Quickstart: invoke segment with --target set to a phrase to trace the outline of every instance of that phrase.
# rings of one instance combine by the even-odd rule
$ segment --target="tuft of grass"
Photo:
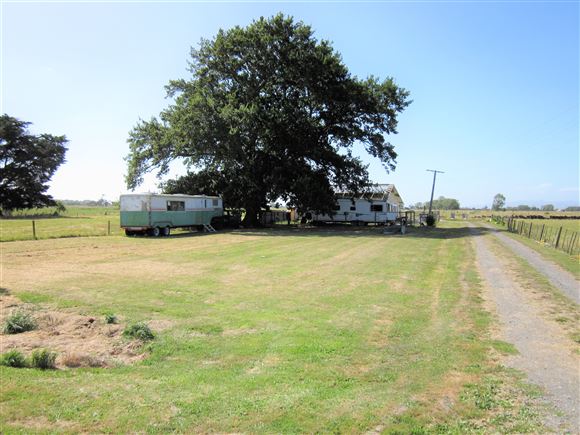
[[[134,324],[127,326],[123,332],[123,335],[126,337],[134,338],[138,339],[142,341],[146,341],[154,339],[154,335],[150,328],[145,322],[139,322]]]
[[[118,318],[114,313],[108,312],[104,314],[104,319],[106,324],[117,324],[118,322]]]
[[[516,347],[512,344],[501,340],[492,340],[491,343],[492,347],[497,351],[502,354],[509,355],[514,355],[519,354],[519,352]]]
[[[37,324],[36,322],[30,313],[21,310],[17,310],[10,315],[5,321],[3,329],[3,333],[8,334],[16,334],[25,332],[33,330],[37,328]]]
[[[461,400],[466,401],[472,401],[476,408],[482,410],[490,410],[496,408],[498,405],[498,386],[497,382],[486,380],[487,381],[480,384],[467,384],[465,390],[461,395]]]
[[[48,369],[52,369],[56,368],[55,364],[56,358],[56,353],[48,350],[49,349],[41,349],[33,351],[31,358],[31,367],[38,368],[43,370]]]
[[[223,329],[221,326],[217,325],[197,325],[199,326],[195,326],[191,327],[191,330],[198,333],[206,335],[219,335],[223,333]]]
[[[70,353],[63,356],[62,362],[65,366],[70,368],[89,367],[105,367],[105,362],[99,358],[89,355],[74,353]]]
[[[16,350],[12,350],[3,354],[0,358],[0,365],[5,366],[18,368],[22,368],[27,366],[27,362],[25,357],[20,351]]]

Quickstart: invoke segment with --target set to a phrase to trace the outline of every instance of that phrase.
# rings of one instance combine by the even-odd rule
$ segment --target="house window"
[[[382,212],[383,210],[383,205],[381,204],[371,204],[371,212]]]
[[[167,210],[170,211],[184,211],[185,209],[185,202],[183,201],[167,201]]]

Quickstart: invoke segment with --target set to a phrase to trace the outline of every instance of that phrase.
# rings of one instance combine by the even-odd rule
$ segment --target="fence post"
[[[562,230],[562,227],[560,227],[558,233],[556,240],[555,247],[557,250],[559,243]]]
[[[574,233],[574,243],[572,243],[572,247],[570,249],[570,255],[574,255],[575,247],[576,249],[576,244],[578,241],[578,233]]]
[[[110,236],[111,232],[111,222],[109,219],[108,224],[107,234]]]
[[[530,224],[528,235],[528,238],[531,238],[531,236],[533,224],[531,221]]]
[[[543,224],[542,227],[539,240],[540,242],[542,241],[542,237],[544,233],[545,224]]]
[[[36,235],[35,220],[32,220],[32,227],[33,239],[35,240],[37,239]]]
[[[573,231],[567,251],[569,255],[572,255],[573,249],[576,239],[577,233]]]

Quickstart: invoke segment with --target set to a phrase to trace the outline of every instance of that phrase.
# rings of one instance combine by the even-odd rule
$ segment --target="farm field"
[[[133,364],[101,368],[47,370],[0,368],[2,383],[0,423],[3,432],[36,430],[70,432],[327,432],[516,431],[542,431],[533,399],[536,393],[519,381],[519,375],[497,364],[497,355],[514,349],[490,337],[491,319],[483,308],[468,229],[450,222],[443,228],[414,230],[405,236],[386,236],[374,229],[297,231],[271,230],[182,235],[165,238],[90,237],[3,243],[3,290],[37,308],[93,316],[100,323],[104,312],[115,312],[123,324],[146,320],[153,328],[157,338],[140,348],[146,359]]]
[[[81,207],[69,206],[66,211],[58,216],[48,217],[55,210],[51,209],[38,209],[17,213],[11,218],[0,218],[0,241],[33,240],[32,220],[35,221],[36,239],[43,239],[64,237],[95,236],[107,235],[109,230],[109,221],[111,234],[122,234],[119,225],[119,210],[115,207]]]

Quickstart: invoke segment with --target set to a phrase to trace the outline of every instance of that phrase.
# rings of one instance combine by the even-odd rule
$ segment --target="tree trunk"
[[[259,222],[258,215],[260,208],[254,205],[249,205],[245,207],[245,215],[242,221],[242,225],[245,227],[254,227],[259,226]]]

